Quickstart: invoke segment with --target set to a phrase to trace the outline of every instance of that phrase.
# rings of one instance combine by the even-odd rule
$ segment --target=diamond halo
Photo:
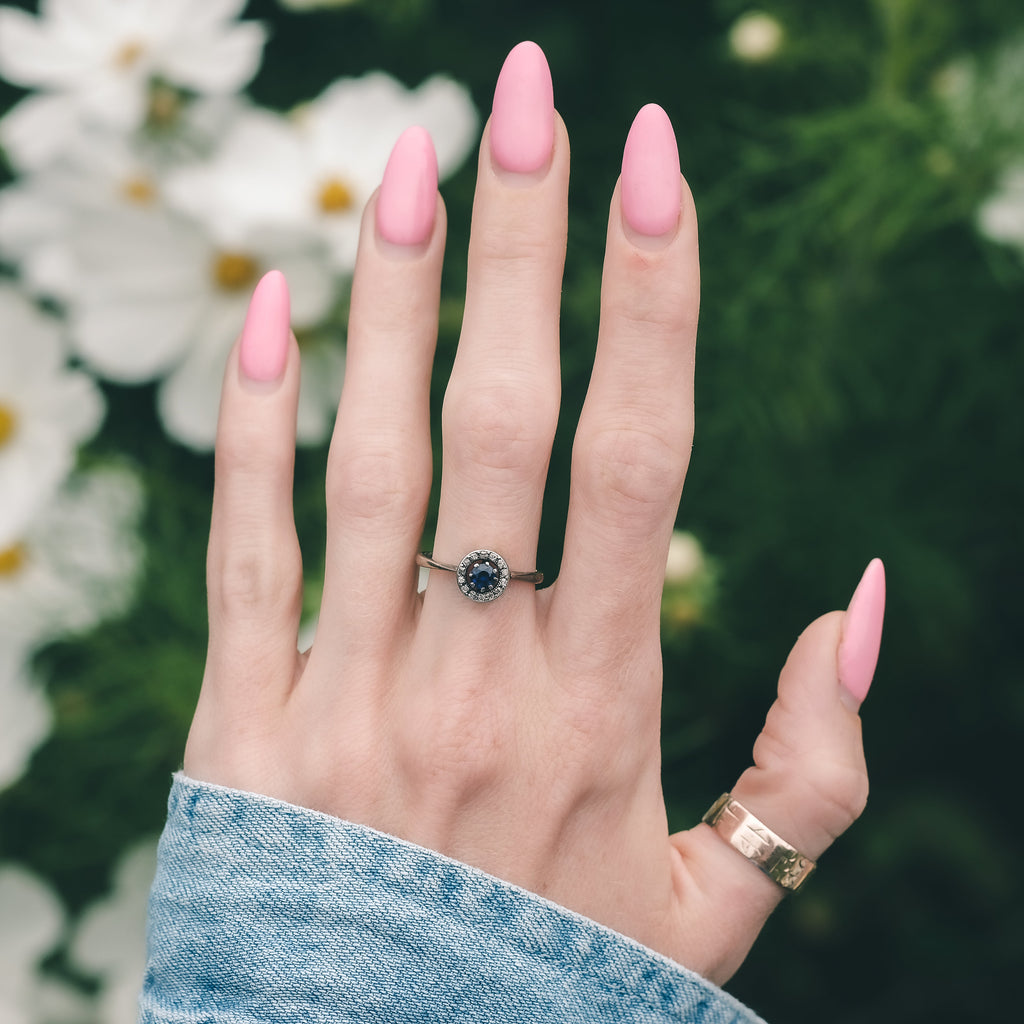
[[[487,602],[495,600],[503,593],[511,578],[509,567],[501,555],[490,549],[477,549],[469,553],[461,560],[456,569],[458,587],[464,595],[476,602]]]

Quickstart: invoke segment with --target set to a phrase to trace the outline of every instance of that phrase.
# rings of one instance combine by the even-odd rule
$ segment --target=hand
[[[312,651],[295,652],[303,574],[290,504],[300,355],[289,331],[285,283],[273,272],[261,282],[226,372],[216,455],[216,479],[208,565],[210,644],[202,692],[185,754],[185,771],[195,778],[266,794],[380,829],[481,868],[595,919],[721,983],[737,968],[782,891],[706,825],[669,835],[660,778],[660,600],[667,551],[691,447],[698,271],[696,218],[668,118],[653,105],[639,113],[626,143],[621,180],[611,200],[598,350],[574,445],[570,503],[561,576],[546,590],[516,581],[491,604],[466,600],[451,574],[433,570],[425,594],[417,595],[415,566],[431,484],[428,400],[445,232],[432,147],[423,130],[410,129],[396,145],[381,188],[367,206],[351,303],[347,372],[327,472],[328,537],[322,611]],[[495,548],[515,571],[534,569],[543,490],[559,404],[558,318],[566,235],[569,148],[564,126],[553,110],[550,73],[538,47],[521,43],[503,67],[480,154],[463,331],[443,410],[444,463],[434,557],[453,564],[474,548]],[[778,697],[734,795],[787,841],[814,859],[858,816],[868,791],[856,708],[872,677],[881,627],[881,566],[871,568],[849,614],[826,615],[804,631],[782,673]]]

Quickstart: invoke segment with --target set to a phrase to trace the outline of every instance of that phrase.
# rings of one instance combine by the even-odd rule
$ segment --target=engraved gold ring
[[[795,892],[815,869],[816,864],[787,843],[745,808],[728,793],[724,793],[703,816],[702,821],[712,827],[718,835],[788,892]]]

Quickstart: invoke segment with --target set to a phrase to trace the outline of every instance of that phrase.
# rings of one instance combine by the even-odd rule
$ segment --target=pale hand
[[[265,794],[382,830],[471,864],[602,922],[720,983],[736,970],[783,891],[706,825],[669,835],[660,777],[659,727],[662,675],[659,624],[666,555],[690,453],[693,424],[692,387],[699,290],[696,217],[666,116],[648,106],[631,131],[610,211],[598,349],[573,451],[571,493],[561,574],[546,590],[518,581],[488,605],[465,599],[451,574],[433,571],[425,595],[417,595],[415,565],[432,481],[428,398],[446,225],[428,139],[416,130],[403,136],[365,216],[351,305],[347,373],[328,464],[326,580],[313,650],[296,653],[303,571],[291,506],[299,353],[287,325],[287,292],[279,274],[263,279],[226,372],[216,455],[216,480],[208,565],[210,640],[206,672],[183,767],[194,778]],[[569,145],[551,102],[550,76],[539,48],[522,43],[505,64],[481,147],[463,330],[443,410],[444,462],[434,557],[454,564],[473,548],[493,548],[516,570],[534,569],[543,490],[559,405],[559,299],[566,238]],[[803,854],[815,859],[859,815],[868,794],[857,707],[873,671],[882,611],[869,593],[867,612],[826,615],[804,631],[780,676],[778,698],[754,747],[754,764],[731,789],[737,799]]]

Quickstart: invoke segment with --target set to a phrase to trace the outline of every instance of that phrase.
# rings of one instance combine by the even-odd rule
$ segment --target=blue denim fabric
[[[676,1024],[755,1024],[761,1019],[709,982],[628,938],[542,898],[435,853],[370,829],[266,797],[197,782],[178,774],[173,785],[149,910],[148,962],[139,1021],[216,1024],[452,1022],[458,1024],[557,1022]]]

